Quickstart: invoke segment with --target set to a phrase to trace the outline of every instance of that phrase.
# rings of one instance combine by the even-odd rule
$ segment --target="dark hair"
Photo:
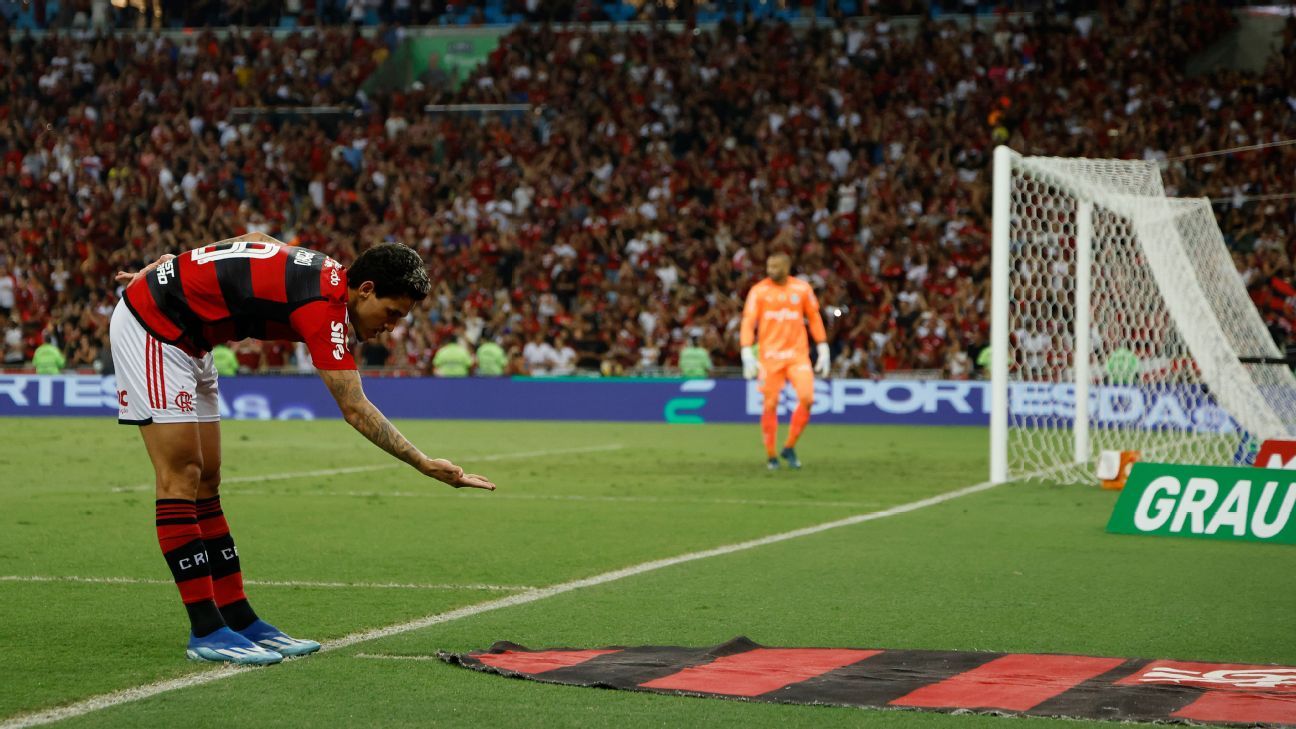
[[[410,248],[398,243],[375,246],[361,253],[348,269],[348,288],[357,288],[367,280],[374,284],[375,295],[379,297],[407,297],[416,302],[423,300],[429,293],[431,285],[424,262],[418,254]]]

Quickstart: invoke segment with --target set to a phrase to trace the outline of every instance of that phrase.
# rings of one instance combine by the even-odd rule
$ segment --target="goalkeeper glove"
[[[818,343],[816,359],[814,369],[815,374],[822,378],[827,378],[830,373],[830,351],[828,343]]]
[[[756,379],[759,373],[759,368],[757,359],[751,346],[741,348],[742,367],[744,379],[750,380]]]

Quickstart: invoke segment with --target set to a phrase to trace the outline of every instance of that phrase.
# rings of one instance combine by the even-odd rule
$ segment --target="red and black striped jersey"
[[[194,356],[200,356],[217,344],[249,338],[306,342],[316,368],[324,370],[356,369],[348,344],[346,271],[336,262],[321,253],[302,248],[257,242],[237,242],[203,247],[183,253],[130,285],[124,295],[128,307],[146,330],[156,338],[176,346]]]

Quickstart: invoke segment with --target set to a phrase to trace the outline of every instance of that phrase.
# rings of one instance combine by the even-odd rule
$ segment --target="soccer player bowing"
[[[116,280],[126,287],[109,325],[119,403],[119,423],[138,425],[156,476],[156,529],[161,549],[169,565],[192,625],[186,654],[192,659],[262,665],[318,651],[319,642],[293,638],[258,617],[245,595],[238,553],[220,504],[221,451],[217,376],[210,351],[215,344],[248,338],[305,342],[318,373],[336,400],[347,423],[380,448],[426,475],[453,486],[494,490],[495,484],[444,459],[430,457],[406,439],[365,396],[349,345],[349,328],[361,341],[391,330],[431,288],[424,264],[418,254],[403,245],[381,245],[363,252],[347,270],[320,252],[286,246],[263,234],[253,234],[158,259],[138,273],[119,273]]]
[[[747,380],[760,378],[763,397],[761,429],[770,471],[779,468],[776,446],[779,396],[786,382],[790,380],[796,393],[797,401],[781,456],[791,469],[802,467],[795,451],[795,445],[809,421],[814,398],[814,374],[827,378],[830,371],[830,353],[818,302],[810,284],[790,275],[791,263],[789,255],[779,253],[769,256],[766,267],[768,277],[754,285],[747,295],[741,322],[740,337],[743,374]],[[817,345],[816,359],[812,370],[806,331],[807,322]]]

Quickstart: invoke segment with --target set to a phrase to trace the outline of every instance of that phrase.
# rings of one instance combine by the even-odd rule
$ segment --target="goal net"
[[[1143,460],[1228,465],[1259,439],[1296,434],[1296,382],[1244,287],[1206,199],[1167,199],[1156,163],[1141,161],[1024,157],[1002,146],[995,155],[993,238],[991,476],[993,481],[1035,477],[1074,482],[1094,481],[1092,464],[1101,450],[1141,450]]]

